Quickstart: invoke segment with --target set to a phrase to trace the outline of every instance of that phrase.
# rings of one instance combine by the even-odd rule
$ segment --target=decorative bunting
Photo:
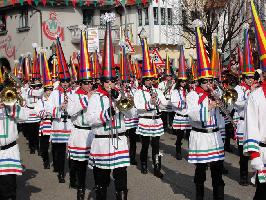
[[[46,6],[47,0],[42,0],[43,6]]]
[[[67,6],[69,5],[69,0],[65,0],[66,7]]]
[[[76,0],[72,0],[72,4],[75,9],[76,6]]]
[[[12,0],[12,5],[14,6],[16,2],[16,0]]]
[[[39,2],[39,0],[34,0],[35,5],[38,6]]]
[[[30,5],[32,5],[32,0],[27,0],[27,3]]]
[[[20,2],[21,7],[22,6],[24,2],[24,0],[19,0]]]

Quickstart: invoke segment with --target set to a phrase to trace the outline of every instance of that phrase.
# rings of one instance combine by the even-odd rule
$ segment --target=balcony
[[[80,25],[71,25],[73,26],[68,26],[68,28],[71,33],[71,42],[74,44],[79,44],[80,42],[80,36],[81,32],[79,26]],[[104,40],[104,36],[106,27],[105,25],[100,25],[96,26],[85,26],[88,28],[98,28],[99,38],[99,40]],[[112,26],[112,38],[114,42],[118,42],[119,40],[119,27],[117,26]]]

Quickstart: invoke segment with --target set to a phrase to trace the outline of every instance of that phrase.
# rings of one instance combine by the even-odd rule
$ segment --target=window
[[[19,21],[19,28],[25,28],[29,27],[28,24],[28,10],[26,9],[22,9],[24,10],[21,10]]]
[[[144,10],[145,14],[145,25],[149,25],[149,19],[148,8],[147,6]]]
[[[165,17],[165,8],[161,8],[161,25],[165,25],[166,20]]]
[[[83,10],[83,24],[89,26],[87,25],[92,25],[93,11],[94,10],[85,9],[87,10]]]
[[[168,21],[168,25],[172,25],[172,8],[167,8],[167,15]]]
[[[142,26],[142,9],[138,9],[138,25],[141,26]]]
[[[6,30],[6,17],[4,15],[0,15],[0,32],[5,32]]]
[[[158,20],[159,22],[158,17],[158,7],[154,7],[153,9],[154,21],[154,25],[158,25]]]
[[[184,24],[188,24],[188,19],[187,14],[185,10],[182,10],[182,23]]]

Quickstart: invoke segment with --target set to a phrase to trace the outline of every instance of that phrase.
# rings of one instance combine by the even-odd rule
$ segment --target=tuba
[[[23,99],[17,90],[18,90],[17,85],[21,86],[22,85],[13,75],[9,73],[5,73],[5,82],[7,83],[2,91],[1,90],[0,97],[0,101],[4,104],[8,106],[11,106],[14,105],[17,101],[22,107],[23,103]]]

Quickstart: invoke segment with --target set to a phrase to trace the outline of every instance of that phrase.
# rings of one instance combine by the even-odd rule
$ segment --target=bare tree
[[[205,39],[205,43],[206,49],[208,54],[211,55],[212,49],[213,38],[214,34],[217,34],[218,38],[219,47],[224,55],[223,60],[224,62],[229,60],[231,56],[234,56],[237,44],[241,42],[242,36],[242,26],[249,21],[249,17],[246,14],[246,0],[182,0],[182,9],[178,8],[178,10],[173,4],[173,21],[179,22],[173,26],[176,26],[183,30],[178,32],[172,32],[172,37],[176,37],[176,35],[180,35],[185,41],[186,39],[186,44],[189,44],[189,48],[195,48],[195,30],[193,26],[193,21],[197,19],[201,21],[203,25],[201,29],[203,35]],[[180,11],[182,16],[182,20],[177,20],[180,16]],[[168,32],[168,36],[170,37],[171,33]]]

